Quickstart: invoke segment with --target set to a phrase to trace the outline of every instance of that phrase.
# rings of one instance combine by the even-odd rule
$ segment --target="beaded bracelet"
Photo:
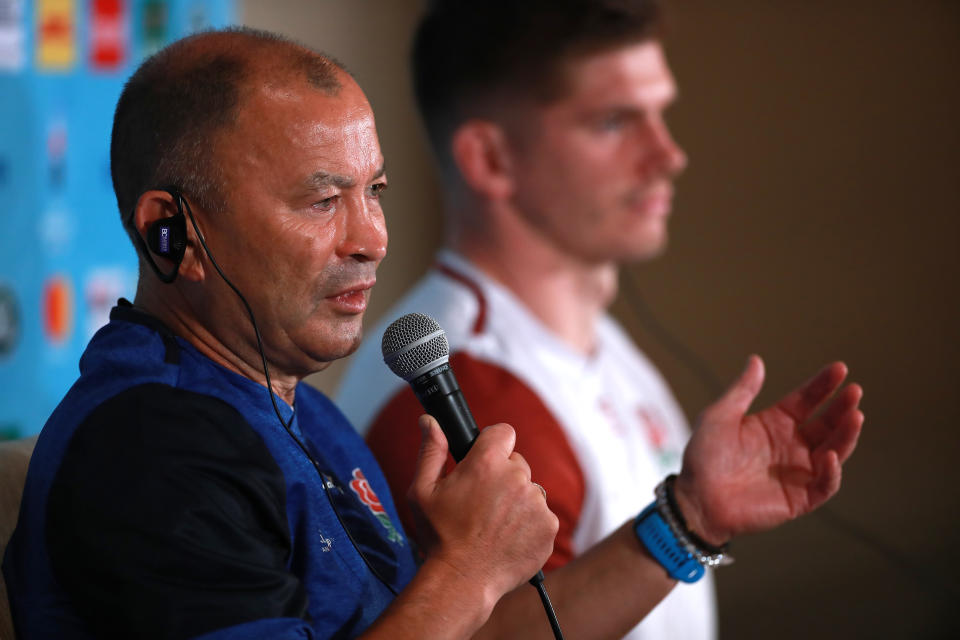
[[[656,509],[667,524],[680,546],[693,556],[702,565],[708,567],[726,566],[733,563],[734,558],[730,555],[726,544],[720,547],[708,544],[690,530],[675,500],[673,488],[677,475],[671,474],[655,488]]]

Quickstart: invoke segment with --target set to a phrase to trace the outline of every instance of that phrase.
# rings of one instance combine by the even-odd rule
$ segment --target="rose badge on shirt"
[[[397,531],[376,494],[360,468],[355,468],[352,473],[353,480],[350,483],[350,487],[357,495],[363,504],[365,504],[374,516],[387,531],[387,536],[389,540],[403,546],[403,536]]]
[[[674,471],[678,466],[682,453],[673,446],[664,420],[655,408],[641,406],[636,409],[637,415],[645,428],[648,441],[655,453],[663,474]]]

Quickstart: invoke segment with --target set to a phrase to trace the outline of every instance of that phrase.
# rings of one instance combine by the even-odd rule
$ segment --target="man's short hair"
[[[333,94],[341,89],[337,71],[345,68],[336,60],[276,34],[242,27],[199,33],[175,42],[147,59],[127,81],[116,108],[111,143],[111,170],[114,188],[121,216],[129,215],[142,192],[155,188],[176,187],[206,211],[222,211],[228,202],[214,150],[218,133],[235,121],[244,93],[255,73],[270,81],[281,82],[298,74],[317,89]]]
[[[563,66],[573,59],[657,37],[660,24],[659,3],[655,0],[434,0],[430,4],[414,36],[412,60],[414,91],[433,148],[443,166],[449,162],[449,138],[459,124],[472,117],[490,117],[494,107],[507,105],[519,98],[548,102],[563,94]]]

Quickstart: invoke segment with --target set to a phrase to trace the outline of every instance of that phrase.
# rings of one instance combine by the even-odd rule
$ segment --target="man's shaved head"
[[[120,215],[127,215],[134,207],[140,194],[149,189],[174,186],[190,197],[208,212],[225,209],[227,196],[223,191],[219,163],[214,152],[219,132],[233,123],[246,94],[259,84],[282,86],[303,82],[321,91],[335,96],[341,88],[340,74],[345,72],[343,66],[333,58],[272,33],[246,28],[233,28],[228,30],[203,32],[175,42],[146,60],[127,82],[116,108],[111,143],[111,172]]]

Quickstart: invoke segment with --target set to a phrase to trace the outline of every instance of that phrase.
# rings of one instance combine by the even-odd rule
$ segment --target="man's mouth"
[[[337,308],[346,313],[361,313],[365,311],[367,304],[368,293],[375,283],[375,280],[352,284],[329,296],[326,298]]]
[[[638,194],[631,202],[632,208],[639,213],[644,215],[659,216],[664,216],[670,212],[672,203],[672,188],[668,187],[660,187]]]

